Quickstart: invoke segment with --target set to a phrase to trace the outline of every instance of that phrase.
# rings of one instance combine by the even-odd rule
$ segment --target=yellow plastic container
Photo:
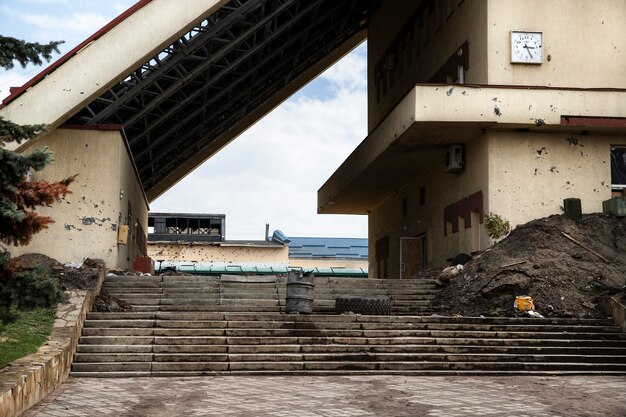
[[[528,296],[516,296],[516,298],[514,304],[514,308],[519,311],[527,311],[534,310],[534,306],[533,302],[532,297]]]

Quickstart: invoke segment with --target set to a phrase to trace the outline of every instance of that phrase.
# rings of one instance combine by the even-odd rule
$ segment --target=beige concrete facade
[[[501,155],[510,154],[516,156],[507,158],[489,157],[489,211],[497,213],[506,213],[506,217],[514,224],[524,223],[530,219],[542,217],[561,212],[564,198],[581,198],[583,213],[602,212],[602,201],[611,198],[610,146],[615,144],[626,145],[626,135],[590,135],[582,136],[565,133],[492,132],[487,135],[489,142],[489,155]]]
[[[127,268],[132,266],[135,257],[145,255],[145,232],[147,228],[148,204],[126,147],[125,140],[119,130],[98,130],[54,129],[46,135],[27,143],[20,151],[27,153],[37,148],[47,147],[53,154],[54,162],[41,171],[33,174],[33,180],[56,181],[78,174],[75,182],[70,187],[71,193],[54,206],[38,208],[39,214],[51,216],[55,222],[47,229],[34,236],[28,246],[10,248],[12,255],[33,252],[43,253],[60,261],[80,263],[86,258],[99,258],[104,260],[107,267]],[[127,225],[129,230],[126,244],[118,244],[118,232],[121,225]]]
[[[530,0],[520,1],[498,0],[488,0],[488,50],[488,83],[496,85],[537,85],[559,87],[598,88],[626,88],[626,24],[626,3],[621,0]],[[540,65],[523,65],[510,63],[510,30],[542,31],[544,39],[544,62]]]
[[[445,62],[458,51],[459,47],[467,41],[470,45],[471,62],[466,71],[466,83],[486,84],[488,80],[488,67],[487,63],[488,1],[436,1],[441,7],[432,14],[428,8],[421,7],[429,2],[405,0],[398,1],[383,1],[371,16],[368,39],[368,124],[370,132],[378,125],[415,84],[429,82]],[[389,55],[390,49],[394,49],[393,70],[381,70],[376,66],[384,63],[385,58]]]
[[[583,213],[602,210],[602,201],[611,198],[611,146],[626,146],[626,16],[626,2],[615,0],[588,1],[566,0],[512,2],[504,0],[429,2],[384,2],[372,13],[368,41],[368,88],[369,134],[318,192],[318,212],[364,214],[369,216],[370,277],[402,278],[407,265],[405,244],[416,240],[427,266],[442,266],[458,253],[482,250],[491,244],[482,223],[482,214],[494,211],[509,220],[513,226],[540,217],[560,213],[564,198],[581,198]],[[511,30],[543,32],[543,62],[539,64],[511,64]],[[446,149],[453,144],[464,146],[465,166],[461,173],[445,172]]]
[[[191,243],[151,242],[148,246],[148,253],[151,258],[155,260],[161,259],[169,261],[194,262],[201,262],[223,264],[255,263],[260,264],[288,264],[288,246],[248,245],[225,245],[218,243]]]
[[[368,259],[332,258],[289,258],[289,267],[301,268],[305,270],[313,268],[359,268],[368,269]]]
[[[189,262],[242,265],[266,265],[307,268],[368,268],[368,259],[318,258],[289,258],[289,246],[274,245],[244,244],[214,243],[150,242],[148,246],[148,255],[154,260],[163,260],[175,262]]]

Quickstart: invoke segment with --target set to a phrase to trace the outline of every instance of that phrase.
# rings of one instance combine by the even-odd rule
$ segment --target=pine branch
[[[0,36],[0,67],[10,71],[14,66],[14,61],[16,61],[24,68],[30,63],[37,65],[43,64],[43,60],[49,62],[52,58],[52,52],[60,53],[58,46],[64,41],[53,41],[47,44],[33,43],[10,37]]]
[[[19,154],[15,152],[0,148],[0,195],[6,187],[17,186],[23,182],[25,177],[31,169],[38,171],[42,170],[45,166],[53,161],[52,154],[46,149],[38,149],[30,154],[26,155]]]
[[[18,144],[26,140],[32,139],[40,133],[46,130],[46,124],[26,125],[20,125],[4,119],[0,116],[0,147],[7,143],[16,141]]]

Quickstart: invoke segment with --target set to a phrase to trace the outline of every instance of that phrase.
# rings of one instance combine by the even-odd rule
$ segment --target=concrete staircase
[[[124,313],[89,313],[72,367],[72,376],[109,377],[154,376],[183,376],[225,374],[351,374],[374,373],[399,374],[626,374],[626,336],[610,320],[564,319],[462,318],[430,316],[281,315],[284,298],[284,286],[279,280],[263,277],[245,282],[202,277],[107,277],[104,289],[135,305],[136,311]],[[366,285],[392,296],[404,295],[411,301],[409,287],[395,283],[376,282],[364,285],[362,278],[352,290],[342,282],[324,278],[316,281],[316,291],[323,295],[317,310],[328,310],[328,301],[335,295],[373,294],[364,290]],[[432,283],[412,283],[420,293]],[[397,307],[411,307],[408,302]]]
[[[121,276],[106,278],[103,290],[133,305],[136,311],[179,311],[262,312],[284,312],[286,293],[286,278],[273,276],[230,276],[214,277],[180,276],[150,277]],[[339,296],[387,296],[393,301],[392,314],[397,315],[422,315],[431,313],[431,301],[434,297],[435,289],[434,280],[391,280],[352,278],[336,278],[314,277],[315,286],[313,294],[314,301],[313,308],[315,313],[333,313],[335,306],[335,298]]]

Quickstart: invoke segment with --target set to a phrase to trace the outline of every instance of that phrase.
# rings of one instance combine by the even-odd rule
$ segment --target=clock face
[[[542,32],[511,31],[511,63],[520,63],[541,64],[543,61],[543,41]]]

